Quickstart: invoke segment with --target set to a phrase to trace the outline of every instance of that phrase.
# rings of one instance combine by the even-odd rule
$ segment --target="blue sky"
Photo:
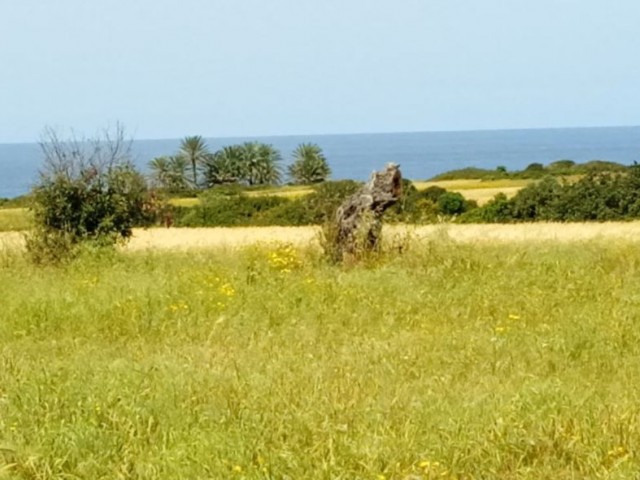
[[[640,2],[634,0],[103,0],[3,1],[0,9],[0,142],[35,141],[46,124],[88,133],[119,120],[138,138],[174,138],[186,135],[235,136],[582,126],[638,125],[640,109]]]

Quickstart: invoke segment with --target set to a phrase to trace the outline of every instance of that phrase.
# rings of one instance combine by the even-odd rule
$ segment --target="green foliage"
[[[169,193],[179,193],[189,191],[190,187],[187,178],[187,159],[182,156],[165,156],[155,158],[149,162],[149,167],[152,173],[151,177],[154,185],[159,188]]]
[[[207,187],[213,187],[217,185],[226,185],[240,182],[244,180],[246,176],[246,169],[243,162],[243,154],[242,147],[238,145],[233,145],[224,147],[207,158],[204,163],[204,170],[205,182]]]
[[[293,162],[288,168],[288,172],[294,184],[311,184],[325,181],[329,178],[331,171],[327,161],[321,149],[318,145],[310,143],[304,143],[299,145],[293,153]]]
[[[437,203],[442,195],[448,192],[446,189],[438,186],[431,186],[420,192],[419,196],[434,203]]]
[[[459,215],[468,210],[468,204],[463,195],[457,192],[446,192],[439,197],[437,203],[439,211],[445,215]]]
[[[431,178],[430,181],[466,180],[467,179],[491,179],[502,178],[504,177],[503,173],[493,170],[474,167],[465,167],[465,168],[448,171],[437,175]]]
[[[476,221],[502,222],[517,221],[608,221],[640,218],[640,166],[631,166],[622,173],[591,173],[584,176],[574,183],[561,183],[553,177],[545,177],[539,182],[533,183],[521,190],[509,201],[503,196],[495,199],[472,214],[467,215],[461,220],[469,222]]]
[[[312,213],[312,223],[317,224],[321,224],[333,219],[333,216],[338,208],[347,198],[355,193],[361,188],[362,184],[352,180],[335,181],[325,182],[317,186],[314,193],[304,197],[304,201],[307,207]]]
[[[347,180],[344,181],[326,182],[317,185],[313,193],[292,199],[273,195],[248,195],[246,189],[236,185],[229,185],[212,189],[202,194],[200,205],[188,208],[174,208],[175,225],[195,227],[212,226],[230,226],[277,225],[288,226],[322,224],[331,219],[340,204],[361,186],[358,182]]]
[[[458,180],[478,179],[481,180],[492,180],[508,178],[513,179],[538,179],[548,175],[559,176],[582,175],[590,173],[612,173],[625,172],[629,167],[615,162],[596,160],[578,164],[571,160],[564,159],[553,162],[546,167],[543,164],[536,162],[530,164],[523,170],[519,171],[507,172],[506,167],[500,166],[495,170],[484,169],[472,167],[448,171],[433,177],[431,181]]]
[[[576,162],[571,160],[565,159],[564,160],[560,160],[550,163],[547,168],[550,174],[555,175],[571,175],[575,173]]]
[[[185,214],[176,218],[175,225],[185,227],[214,226],[232,226],[269,225],[269,211],[289,201],[285,198],[274,196],[252,196],[242,195],[208,194],[201,197],[201,204],[181,211]]]
[[[191,166],[192,174],[190,181],[191,181],[193,188],[198,188],[199,184],[198,173],[199,168],[205,163],[210,154],[207,144],[200,135],[185,137],[181,142],[179,150],[176,157],[181,158],[186,164]]]
[[[210,187],[235,183],[253,186],[278,184],[281,180],[281,153],[272,145],[256,142],[247,142],[243,144],[227,146],[207,157],[202,162],[206,186]]]
[[[546,177],[538,183],[533,183],[519,191],[513,200],[511,210],[513,218],[524,221],[541,220],[557,220],[556,206],[562,193],[562,187],[556,179],[552,177]]]
[[[242,157],[246,170],[246,180],[249,185],[271,185],[278,184],[281,179],[281,168],[280,164],[282,159],[279,151],[271,145],[257,142],[249,142],[242,145]]]
[[[87,241],[108,245],[129,238],[134,226],[147,224],[155,219],[157,203],[150,194],[143,176],[137,172],[130,161],[128,146],[124,142],[123,132],[120,128],[114,137],[106,133],[103,138],[79,141],[74,139],[67,141],[60,140],[55,132],[48,130],[42,145],[44,156],[44,165],[38,182],[32,191],[35,228],[27,245],[35,261],[47,260],[47,250],[60,249],[60,252],[51,252],[50,260],[61,259],[73,253],[71,246]]]
[[[435,222],[440,212],[437,202],[440,197],[448,191],[438,186],[433,186],[421,191],[417,190],[413,183],[407,179],[403,179],[403,185],[402,194],[398,202],[386,211],[384,215],[384,221],[421,224]]]
[[[629,167],[620,164],[615,162],[599,160],[594,160],[581,164],[577,164],[574,168],[574,172],[578,174],[601,173],[608,173],[625,172]]]

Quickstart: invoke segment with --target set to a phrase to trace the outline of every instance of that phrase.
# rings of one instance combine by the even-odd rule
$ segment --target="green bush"
[[[89,140],[60,140],[54,131],[47,131],[45,140],[42,144],[44,163],[39,180],[32,192],[35,227],[27,243],[27,248],[35,262],[54,261],[73,256],[74,245],[84,242],[91,242],[102,245],[112,245],[131,236],[133,227],[148,224],[155,221],[159,201],[149,192],[144,178],[131,164],[128,145],[124,142],[123,131],[119,128],[115,135],[105,134],[104,138]]]
[[[437,202],[439,212],[445,215],[459,215],[468,210],[468,204],[464,197],[459,192],[447,192],[440,196]]]
[[[474,167],[465,167],[465,168],[448,171],[430,178],[430,181],[461,180],[472,179],[485,179],[504,178],[505,174],[503,172],[499,172],[495,170],[486,169]]]
[[[253,197],[242,194],[238,195],[211,195],[205,198],[201,198],[201,204],[182,211],[183,215],[178,216],[175,220],[175,225],[184,227],[223,226],[237,226],[264,225],[268,224],[268,212],[278,206],[289,201],[284,198],[273,196],[257,196]]]
[[[563,193],[562,185],[553,177],[547,176],[537,183],[532,183],[518,192],[512,200],[512,214],[513,218],[524,221],[541,220],[558,220],[560,219],[557,213],[556,205]]]

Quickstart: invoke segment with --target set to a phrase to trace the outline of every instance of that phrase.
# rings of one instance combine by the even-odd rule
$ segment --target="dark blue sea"
[[[290,161],[291,153],[299,143],[312,142],[321,146],[333,171],[332,178],[366,180],[372,171],[391,161],[399,163],[404,176],[416,180],[427,179],[443,171],[470,166],[489,168],[504,165],[510,170],[523,168],[534,161],[545,164],[561,159],[569,159],[579,162],[594,160],[606,160],[629,164],[640,159],[640,127],[610,127],[606,128],[576,128],[440,132],[393,133],[371,134],[287,136],[248,138],[211,138],[206,140],[212,151],[226,145],[253,140],[270,143],[281,151],[286,166]],[[39,145],[35,144],[0,144],[0,197],[11,198],[28,192],[36,177],[42,159]],[[149,160],[157,156],[174,154],[178,147],[180,139],[136,140],[133,144],[134,160],[144,171]]]

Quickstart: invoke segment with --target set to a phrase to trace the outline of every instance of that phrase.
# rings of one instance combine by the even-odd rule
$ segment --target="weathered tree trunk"
[[[362,254],[373,250],[378,246],[382,227],[381,218],[385,210],[397,202],[402,192],[402,176],[398,165],[390,163],[382,171],[373,173],[369,181],[358,192],[346,199],[336,212],[335,221],[334,255],[336,260],[341,261],[356,259]]]

